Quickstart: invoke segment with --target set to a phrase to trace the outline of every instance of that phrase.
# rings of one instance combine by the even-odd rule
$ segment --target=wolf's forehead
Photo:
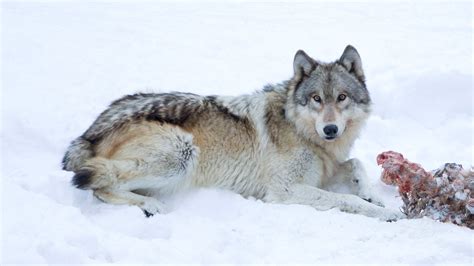
[[[369,93],[365,85],[360,82],[356,77],[345,70],[344,67],[336,63],[329,66],[323,67],[314,71],[315,77],[325,77],[320,80],[320,84],[319,89],[324,96],[328,99],[333,100],[337,97],[339,93],[343,92],[348,94],[355,102],[365,104],[370,104],[371,101]]]
[[[346,71],[344,71],[343,67],[336,64],[326,64],[324,65],[320,65],[310,74],[309,82],[315,90],[319,91],[323,91],[329,93],[334,93],[335,91],[346,90],[352,88],[356,89],[358,84],[352,76]]]

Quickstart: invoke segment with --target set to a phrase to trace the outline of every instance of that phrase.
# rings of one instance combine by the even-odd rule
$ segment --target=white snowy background
[[[334,210],[320,212],[306,206],[269,204],[253,199],[245,199],[232,192],[209,188],[194,191],[168,199],[172,212],[147,219],[137,207],[105,205],[93,197],[90,191],[77,190],[70,185],[71,173],[60,170],[61,158],[70,141],[81,134],[110,102],[123,95],[141,91],[185,91],[203,94],[239,95],[257,90],[267,83],[276,83],[291,77],[293,55],[299,48],[323,62],[338,59],[347,44],[355,45],[362,57],[368,86],[375,104],[374,112],[351,154],[364,162],[375,189],[389,207],[397,208],[402,204],[395,189],[379,182],[380,169],[375,162],[376,154],[386,150],[394,150],[432,170],[446,162],[458,162],[467,166],[473,164],[472,7],[471,2],[455,3],[402,2],[398,3],[216,3],[68,3],[2,3],[1,7],[1,97],[2,263],[347,263],[472,264],[474,235],[469,229],[428,219],[406,220],[390,223]]]

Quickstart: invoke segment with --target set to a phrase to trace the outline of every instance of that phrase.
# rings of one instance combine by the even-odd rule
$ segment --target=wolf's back
[[[110,133],[115,132],[123,126],[130,123],[141,120],[149,120],[177,125],[181,125],[187,121],[190,117],[198,114],[206,108],[210,108],[220,110],[225,109],[217,103],[215,97],[211,96],[205,97],[189,93],[140,93],[125,96],[115,101],[103,112],[99,116],[84,134],[72,141],[65,154],[62,161],[63,169],[69,171],[78,172],[87,160],[95,156],[94,147],[104,139]]]

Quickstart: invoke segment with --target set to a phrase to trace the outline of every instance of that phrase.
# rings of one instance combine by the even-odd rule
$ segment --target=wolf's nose
[[[338,131],[338,127],[335,125],[328,125],[323,128],[324,133],[329,137],[336,137],[336,135]]]

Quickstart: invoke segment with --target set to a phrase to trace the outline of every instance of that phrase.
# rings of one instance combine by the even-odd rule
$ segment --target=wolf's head
[[[288,99],[286,109],[288,118],[295,123],[297,131],[309,139],[323,145],[333,142],[341,141],[346,138],[354,139],[357,135],[359,129],[370,113],[371,100],[365,85],[365,80],[360,57],[356,49],[349,45],[345,49],[340,59],[332,63],[321,63],[311,58],[302,50],[297,52],[294,59],[294,76],[290,83]]]

